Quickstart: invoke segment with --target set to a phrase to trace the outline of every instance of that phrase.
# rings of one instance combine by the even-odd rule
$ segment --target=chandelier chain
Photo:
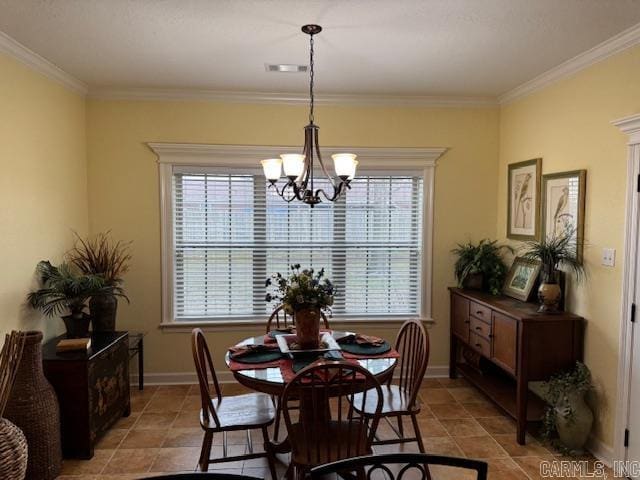
[[[314,122],[314,37],[312,33],[310,36],[310,91],[310,106],[309,121],[312,125]]]

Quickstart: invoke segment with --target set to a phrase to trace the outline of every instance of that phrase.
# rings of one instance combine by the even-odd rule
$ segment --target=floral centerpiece
[[[301,269],[300,264],[295,264],[291,267],[291,272],[288,277],[278,272],[266,280],[266,287],[275,286],[274,292],[266,293],[266,302],[277,302],[282,305],[287,313],[291,314],[294,318],[298,340],[301,348],[310,349],[319,348],[319,334],[321,310],[330,314],[334,300],[335,288],[330,279],[326,278],[324,268],[316,272],[313,268]]]

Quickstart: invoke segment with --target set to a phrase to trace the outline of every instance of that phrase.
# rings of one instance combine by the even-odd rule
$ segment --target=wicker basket
[[[4,418],[0,418],[0,478],[4,480],[24,480],[27,468],[28,450],[26,438],[20,429],[12,423]]]
[[[17,374],[4,415],[9,420],[22,430],[28,442],[29,453],[26,479],[31,480],[53,480],[58,476],[61,470],[62,462],[60,427],[60,412],[56,395],[52,387],[45,377],[43,371],[41,343],[42,339],[42,332],[36,331],[23,332],[25,339],[24,349]]]

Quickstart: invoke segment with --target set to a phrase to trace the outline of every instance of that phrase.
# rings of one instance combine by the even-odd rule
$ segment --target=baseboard
[[[595,458],[599,460],[609,467],[612,467],[614,459],[614,455],[613,448],[603,443],[595,437],[590,436],[586,446],[587,450],[591,452]]]
[[[145,385],[194,384],[198,381],[195,371],[193,372],[157,373],[145,373],[144,380]],[[448,377],[449,366],[429,366],[426,371],[425,378],[441,378]],[[233,375],[230,371],[217,371],[218,382],[223,383],[235,383]],[[131,385],[138,386],[138,374],[130,374]]]

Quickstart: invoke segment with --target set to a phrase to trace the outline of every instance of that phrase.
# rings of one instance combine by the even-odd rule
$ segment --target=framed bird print
[[[569,235],[573,237],[572,242],[575,246],[577,259],[581,262],[583,253],[584,222],[586,177],[586,169],[566,172],[547,174],[542,177],[542,237],[548,239],[562,237]]]
[[[508,165],[508,193],[507,238],[521,240],[533,240],[539,238],[540,215],[540,188],[542,159],[538,158]]]

